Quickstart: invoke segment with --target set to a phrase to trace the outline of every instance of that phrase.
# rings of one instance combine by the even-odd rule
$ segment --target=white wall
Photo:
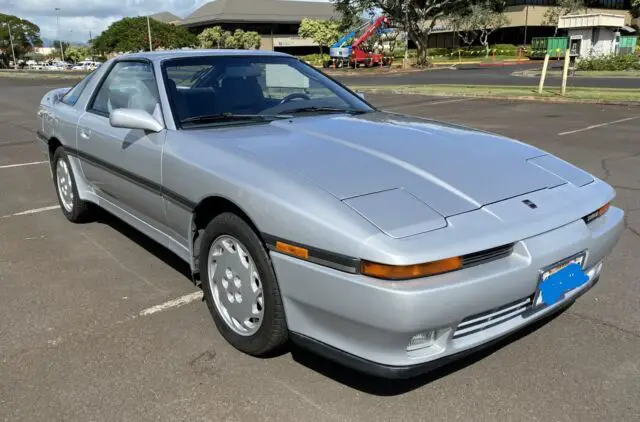
[[[601,27],[596,29],[595,38],[591,38],[594,36],[594,32],[592,28],[569,29],[568,34],[570,39],[582,37],[582,40],[579,53],[580,57],[588,57],[615,54],[615,29]]]
[[[591,41],[592,32],[591,28],[584,29],[568,29],[568,35],[570,40],[569,43],[569,47],[571,44],[571,39],[576,38],[581,38],[581,41],[579,55],[581,57],[587,57],[591,48]]]
[[[595,56],[606,55],[615,53],[615,32],[607,28],[599,28],[598,35],[598,40],[593,45],[590,55]]]

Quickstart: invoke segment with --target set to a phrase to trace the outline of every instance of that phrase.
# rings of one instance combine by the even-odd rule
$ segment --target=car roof
[[[167,59],[210,56],[248,56],[246,57],[255,56],[290,57],[294,57],[288,54],[278,52],[261,50],[245,50],[223,49],[187,49],[185,50],[174,50],[150,52],[130,53],[119,56],[116,59],[134,59],[138,58],[147,59],[153,61],[162,61]]]

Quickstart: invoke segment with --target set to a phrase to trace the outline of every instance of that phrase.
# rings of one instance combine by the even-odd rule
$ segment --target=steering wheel
[[[281,100],[279,104],[284,104],[291,101],[295,99],[303,99],[308,100],[312,99],[306,94],[302,93],[293,93],[288,95]]]

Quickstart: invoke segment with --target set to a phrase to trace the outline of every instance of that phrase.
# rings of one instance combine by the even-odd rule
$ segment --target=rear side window
[[[61,102],[71,106],[74,106],[77,102],[79,98],[84,90],[86,86],[91,80],[93,77],[95,72],[92,72],[84,78],[65,94],[61,100]]]

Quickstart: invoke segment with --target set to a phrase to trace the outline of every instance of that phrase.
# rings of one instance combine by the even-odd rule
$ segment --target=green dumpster
[[[636,34],[631,36],[621,36],[618,47],[618,54],[623,55],[634,54],[637,42],[637,38]]]
[[[542,59],[546,54],[550,54],[550,58],[563,57],[568,46],[568,37],[536,37],[532,38],[530,59]]]

